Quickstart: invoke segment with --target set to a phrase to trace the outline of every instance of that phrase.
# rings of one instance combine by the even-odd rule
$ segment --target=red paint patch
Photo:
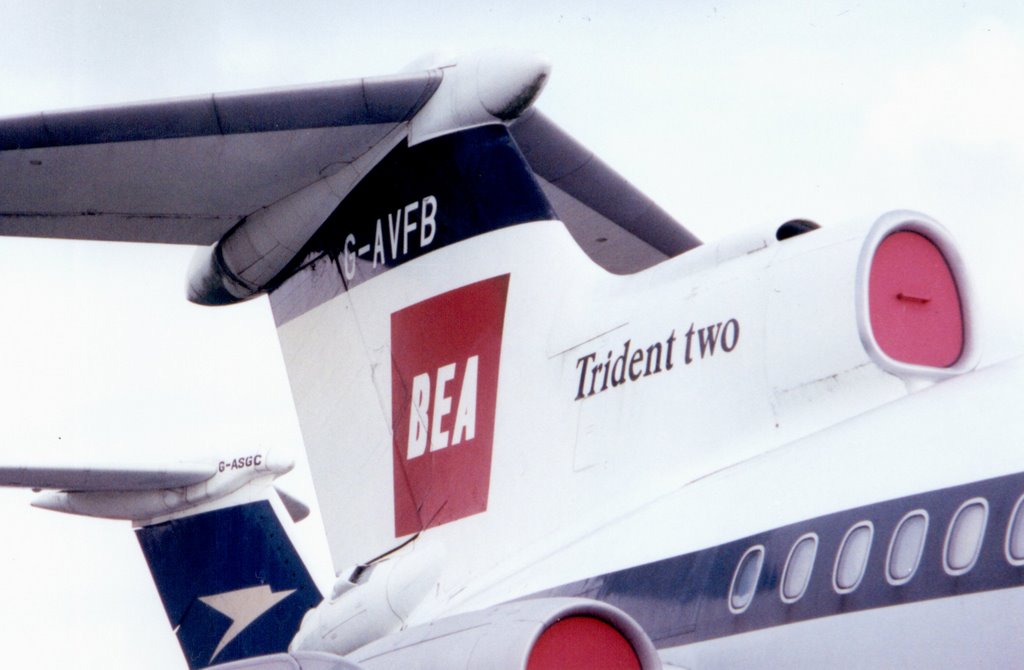
[[[406,535],[485,511],[488,499],[500,354],[509,275],[502,275],[441,294],[391,314],[393,452],[396,536]]]
[[[631,644],[616,628],[601,620],[592,617],[576,616],[560,620],[545,630],[538,639],[530,653],[526,670],[641,670],[641,664]]]
[[[903,231],[888,236],[879,245],[872,260],[869,278],[869,309],[872,334],[881,350],[892,359],[906,363],[936,367],[950,367],[960,358],[964,343],[964,331],[960,298],[952,272],[940,251],[930,240],[918,233]]]

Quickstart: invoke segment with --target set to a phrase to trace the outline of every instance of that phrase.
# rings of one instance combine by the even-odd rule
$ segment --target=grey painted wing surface
[[[621,274],[635,272],[700,245],[700,241],[660,207],[539,111],[532,110],[511,125],[512,134],[539,180],[556,213],[579,244],[593,260],[609,271]]]
[[[428,72],[263,91],[224,94],[0,119],[0,235],[197,244],[210,244],[245,216],[348,165],[417,112],[439,86],[440,72]]]
[[[217,465],[180,463],[156,467],[125,465],[13,466],[0,466],[0,486],[73,491],[141,491],[183,487],[206,481],[217,473]]]

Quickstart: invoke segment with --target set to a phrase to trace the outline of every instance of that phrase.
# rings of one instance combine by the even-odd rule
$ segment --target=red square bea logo
[[[391,314],[393,460],[396,537],[400,537],[486,511],[488,499],[501,345],[509,277],[505,274],[446,292]]]

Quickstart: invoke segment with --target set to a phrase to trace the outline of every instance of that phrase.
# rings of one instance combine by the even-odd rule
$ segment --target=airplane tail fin
[[[270,300],[336,569],[362,562],[399,544],[404,537],[486,511],[506,307],[511,291],[510,270],[531,262],[509,248],[504,259],[479,240],[528,222],[553,221],[556,216],[506,126],[493,124],[458,131],[413,145],[402,142],[367,174],[322,226],[271,290]]]
[[[427,533],[447,549],[445,598],[461,592],[470,578],[532,542],[538,542],[585,506],[563,486],[591,457],[571,453],[574,426],[551,417],[580,410],[572,399],[579,374],[564,353],[580,344],[535,324],[585,318],[565,289],[646,268],[700,243],[664,211],[531,106],[548,78],[549,64],[533,56],[497,53],[435,63],[429,71],[297,89],[219,96],[3,121],[11,165],[24,165],[22,152],[74,152],[82,171],[70,173],[104,200],[50,210],[36,202],[52,185],[18,169],[19,188],[5,208],[48,222],[32,234],[139,241],[170,240],[203,245],[189,273],[188,297],[199,304],[221,305],[268,294],[336,570],[365,565]],[[282,650],[303,612],[321,599],[289,539],[290,520],[270,482],[280,471],[255,457],[236,472],[184,468],[145,472],[81,470],[23,485],[55,489],[36,503],[49,509],[133,521],[171,622],[192,668]],[[161,198],[172,175],[181,203]],[[526,495],[517,487],[523,481],[535,482],[544,495]],[[361,573],[365,584],[385,575],[384,569]],[[118,188],[104,188],[103,176],[116,174]],[[6,223],[11,231],[27,230],[21,221]],[[595,333],[620,327],[601,322]]]
[[[654,205],[540,117],[474,116],[462,106],[464,94],[478,95],[516,79],[503,70],[490,72],[493,81],[459,78],[486,72],[462,63],[446,71],[440,88],[395,139],[360,168],[334,206],[290,247],[284,239],[299,229],[293,212],[307,212],[319,201],[317,193],[295,194],[295,202],[258,211],[195,259],[189,299],[208,305],[236,301],[261,291],[268,293],[336,572],[385,553],[419,532],[444,533],[452,545],[477,544],[482,529],[516,528],[520,511],[507,488],[518,465],[491,468],[495,455],[507,452],[517,415],[530,411],[543,395],[515,393],[518,377],[549,375],[552,370],[521,354],[527,345],[547,348],[547,334],[530,328],[531,323],[558,319],[560,282],[600,281],[608,272],[651,265],[693,242],[673,223],[648,230],[634,221],[648,216]],[[539,464],[551,457],[523,444],[516,446],[522,463]],[[271,264],[285,246],[292,252],[284,265]],[[521,93],[528,104],[537,91],[532,84]],[[460,561],[470,552],[453,551]]]
[[[215,464],[179,465],[164,468],[90,467],[0,469],[0,484],[46,489],[32,503],[38,507],[80,515],[133,520],[138,540],[171,625],[190,668],[196,669],[236,660],[286,651],[305,614],[324,599],[293,539],[292,528],[303,512],[302,504],[277,490],[272,480],[292,466],[262,453]]]

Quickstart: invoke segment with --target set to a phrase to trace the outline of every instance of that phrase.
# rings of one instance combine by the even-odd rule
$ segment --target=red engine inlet
[[[586,616],[573,616],[556,622],[544,631],[531,650],[526,670],[641,670],[641,664],[631,644],[616,628],[597,618]]]
[[[371,643],[349,654],[344,658],[364,670],[389,670],[396,668],[414,667],[423,670],[494,670],[519,668],[529,670],[662,670],[661,660],[651,640],[635,621],[623,612],[605,603],[582,598],[539,598],[505,603],[488,609],[455,615],[398,632]]]
[[[871,262],[868,287],[868,298],[871,332],[880,349],[893,360],[908,364],[945,368],[956,364],[963,352],[965,339],[961,299],[953,273],[939,248],[923,234],[904,230],[890,234],[878,245]]]

